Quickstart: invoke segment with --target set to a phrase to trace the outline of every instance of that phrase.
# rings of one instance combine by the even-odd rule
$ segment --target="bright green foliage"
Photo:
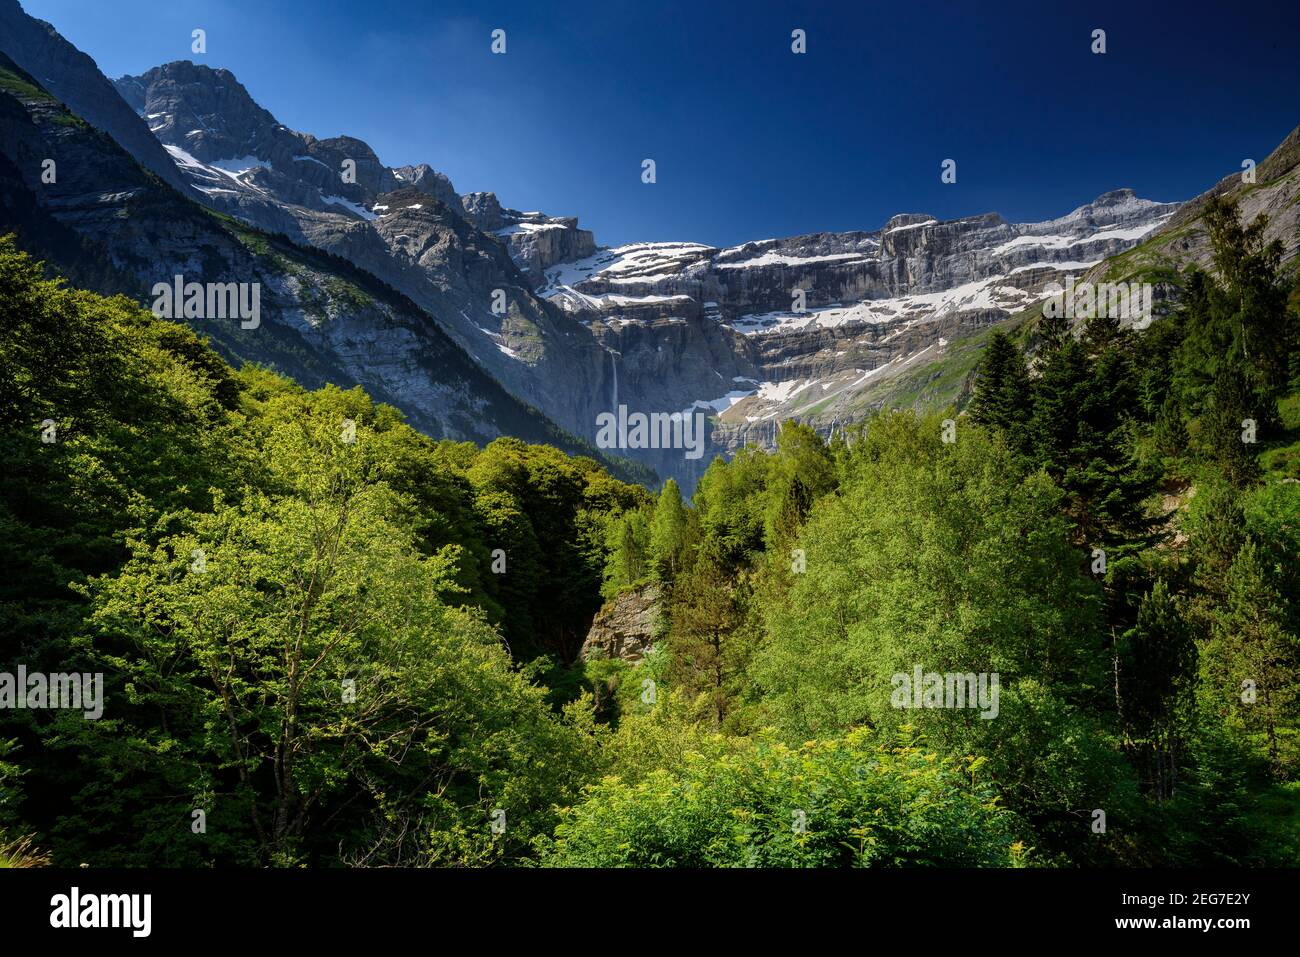
[[[607,540],[608,558],[605,565],[603,593],[606,598],[614,598],[622,591],[649,581],[652,569],[650,509],[642,508],[628,511],[612,518],[607,526]]]
[[[656,505],[650,529],[650,563],[655,574],[660,580],[671,582],[679,571],[685,556],[688,517],[677,483],[670,477],[665,483]]]
[[[834,490],[837,480],[834,463],[825,443],[812,428],[792,422],[785,422],[778,434],[776,449],[768,472],[764,521],[765,543],[769,552],[781,552],[791,543],[804,523],[815,500]]]
[[[1297,324],[1271,250],[1227,208],[1207,212],[1218,274],[1189,272],[1174,311],[1142,332],[1095,318],[1076,340],[1067,323],[1045,320],[1022,338],[1037,349],[1030,373],[1013,340],[995,334],[954,444],[944,444],[939,419],[884,413],[825,442],[810,426],[784,422],[772,453],[750,448],[710,464],[689,503],[671,481],[657,495],[608,475],[595,461],[503,437],[486,446],[429,440],[359,389],[306,391],[268,369],[231,370],[197,335],[134,307],[44,282],[38,267],[0,242],[0,434],[8,467],[0,493],[0,666],[105,672],[104,719],[48,711],[0,710],[0,855],[4,860],[96,865],[475,865],[539,859],[550,865],[1011,865],[1026,862],[1117,865],[1292,862],[1300,707],[1300,484],[1295,484]],[[641,585],[659,596],[653,646],[640,662],[575,659],[600,603]],[[907,707],[898,682],[919,670],[938,675],[997,675],[997,697],[957,707]],[[1259,442],[1242,442],[1243,419],[1257,419]],[[1108,812],[1105,835],[1088,827],[1094,808]]]
[[[702,538],[716,543],[721,556],[730,566],[752,560],[764,551],[764,518],[769,475],[773,459],[758,449],[742,449],[730,462],[720,458],[714,460],[699,481],[694,498]]]
[[[866,441],[856,447],[854,476],[837,495],[818,502],[798,544],[807,551],[808,573],[796,576],[785,602],[769,611],[770,637],[753,668],[771,718],[795,740],[838,732],[862,723],[887,729],[915,724],[944,754],[984,753],[1014,808],[1062,814],[1095,796],[1114,763],[1105,758],[1106,722],[1090,718],[1105,682],[1098,585],[1083,576],[1061,508],[1061,493],[1043,473],[1023,475],[1006,445],[968,428],[953,446],[941,444],[939,423],[896,414],[875,421]],[[1000,675],[1000,700],[996,718],[981,718],[978,709],[904,709],[895,704],[895,675],[913,676],[918,666],[923,672]]]
[[[264,447],[273,483],[290,491],[284,498],[252,493],[235,507],[218,501],[210,514],[171,515],[155,546],[138,539],[132,562],[96,587],[94,658],[122,683],[114,720],[87,726],[85,746],[98,773],[80,795],[80,805],[100,808],[113,792],[137,795],[110,838],[137,853],[158,841],[152,859],[188,850],[202,860],[231,854],[230,830],[253,836],[266,862],[287,863],[341,844],[344,858],[393,863],[439,862],[468,852],[489,859],[523,840],[548,818],[549,804],[575,783],[584,748],[578,736],[558,725],[536,690],[514,674],[496,635],[480,616],[449,606],[455,548],[425,559],[399,522],[404,505],[372,471],[381,467],[367,431],[358,429],[355,445],[339,441],[333,418],[302,415],[276,424]],[[190,807],[209,809],[213,838],[176,834]],[[507,810],[513,838],[495,849],[483,823],[496,806]],[[312,834],[309,822],[320,815],[335,821],[330,835]],[[169,790],[189,799],[166,801]]]
[[[646,498],[585,460],[507,440],[486,450],[425,439],[358,390],[307,392],[262,369],[234,373],[188,329],[156,320],[130,303],[61,289],[7,243],[0,250],[0,394],[8,471],[0,499],[3,634],[0,667],[105,673],[105,714],[98,722],[65,711],[0,712],[3,757],[3,821],[30,823],[60,864],[475,863],[515,858],[595,768],[594,737],[580,704],[562,718],[512,660],[493,621],[502,621],[522,652],[581,636],[597,604],[605,515]],[[504,835],[492,835],[489,815],[500,808],[507,815]],[[492,547],[505,553],[512,576],[492,570]],[[22,793],[13,789],[15,752],[24,772]],[[206,811],[206,832],[193,829],[195,809]]]
[[[634,785],[611,777],[592,789],[584,802],[566,812],[553,841],[542,842],[542,864],[561,867],[786,867],[1009,866],[1024,862],[1027,850],[1016,839],[1017,820],[999,806],[977,759],[946,760],[903,736],[891,747],[864,730],[843,737],[810,742],[795,750],[765,736],[738,753],[717,757],[689,754],[679,771],[656,771]]]

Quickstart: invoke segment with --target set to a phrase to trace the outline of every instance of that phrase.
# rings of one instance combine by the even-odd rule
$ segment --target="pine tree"
[[[1082,340],[1092,356],[1098,355],[1110,349],[1126,344],[1129,338],[1121,327],[1121,317],[1102,314],[1089,319],[1085,324]]]
[[[732,645],[732,635],[744,618],[736,594],[736,587],[713,548],[702,548],[689,572],[679,583],[673,606],[669,646],[672,657],[670,675],[673,681],[693,694],[703,696],[707,713],[716,727],[721,727],[728,714],[739,670]]]
[[[624,589],[642,582],[650,572],[650,539],[649,520],[644,510],[636,509],[611,519],[608,531],[608,543],[609,553],[604,572],[604,583],[602,594],[607,598],[612,598]]]
[[[1291,340],[1291,327],[1287,317],[1285,292],[1277,277],[1283,249],[1280,241],[1264,242],[1268,216],[1260,213],[1250,225],[1241,224],[1236,205],[1216,197],[1206,206],[1205,219],[1214,249],[1215,260],[1240,342],[1241,354],[1250,372],[1250,377],[1259,402],[1269,413],[1287,385],[1290,353],[1295,344]]]
[[[1041,344],[1039,352],[1043,355],[1048,355],[1058,350],[1072,337],[1069,319],[1065,316],[1063,308],[1049,309],[1045,308],[1037,324],[1036,332]]]
[[[1032,412],[1031,388],[1024,356],[1011,339],[1002,330],[995,330],[990,336],[967,411],[975,422],[995,427],[1006,432],[1014,447],[1023,449],[1027,439],[1028,422]]]
[[[1204,218],[1213,246],[1217,277],[1197,272],[1191,276],[1186,292],[1187,335],[1175,361],[1175,381],[1184,407],[1193,414],[1216,413],[1216,406],[1255,420],[1261,438],[1277,426],[1276,403],[1288,387],[1292,361],[1298,350],[1296,323],[1287,310],[1286,290],[1279,278],[1281,244],[1263,242],[1268,217],[1260,215],[1248,226],[1241,224],[1235,204],[1216,198],[1207,205]],[[1227,432],[1220,420],[1210,458],[1229,468],[1241,480],[1240,457],[1224,443]]]
[[[788,420],[783,424],[777,440],[777,451],[770,457],[771,467],[764,496],[764,539],[768,551],[784,553],[805,521],[815,500],[832,491],[837,481],[834,462],[827,444],[813,428]]]
[[[1132,411],[1136,406],[1136,379],[1127,352],[1122,345],[1105,349],[1096,357],[1089,356],[1086,344],[1070,338],[1045,359],[1040,377],[1034,383],[1034,409],[1029,431],[1035,460],[1071,495],[1067,510],[1076,523],[1079,544],[1130,549],[1148,540],[1155,522],[1145,514],[1145,504],[1159,480],[1159,464],[1140,462],[1134,440]]]
[[[1183,418],[1181,409],[1175,398],[1171,394],[1161,406],[1155,420],[1153,434],[1157,448],[1166,456],[1180,456],[1186,452],[1189,440],[1189,435]]]
[[[1141,602],[1135,626],[1126,632],[1120,644],[1120,714],[1147,784],[1158,799],[1163,800],[1173,795],[1181,751],[1184,746],[1193,713],[1197,650],[1190,631],[1164,581],[1158,580]]]
[[[1223,364],[1216,375],[1209,397],[1209,409],[1203,420],[1202,443],[1206,457],[1218,467],[1226,479],[1237,487],[1244,487],[1260,475],[1253,448],[1262,427],[1262,415],[1255,404],[1256,395],[1251,390],[1244,368],[1233,364]]]

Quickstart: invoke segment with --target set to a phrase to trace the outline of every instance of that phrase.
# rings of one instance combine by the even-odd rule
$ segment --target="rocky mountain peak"
[[[885,225],[885,231],[907,226],[914,226],[926,223],[933,223],[937,221],[933,215],[922,213],[900,213],[890,218]]]
[[[504,227],[503,208],[494,192],[475,192],[466,194],[461,199],[467,218],[479,228],[489,232]]]
[[[1025,228],[1033,232],[1037,227],[1049,231],[1088,229],[1108,226],[1115,227],[1129,226],[1174,213],[1178,203],[1163,203],[1138,197],[1131,188],[1123,188],[1106,192],[1061,218],[1037,224],[1031,224]]]
[[[212,162],[250,156],[269,159],[276,154],[290,154],[301,139],[276,121],[270,113],[258,105],[230,71],[182,60],[156,67],[139,76],[123,76],[114,84],[120,94],[145,120],[154,134],[162,143],[181,148],[202,162]]]
[[[454,207],[432,196],[424,190],[414,185],[401,185],[396,189],[380,195],[372,210],[379,215],[380,220],[409,211],[422,213],[426,216],[432,216],[449,227],[454,227],[457,220],[463,221],[458,204]]]
[[[459,199],[449,179],[426,164],[389,169],[365,141],[345,134],[324,139],[287,128],[256,101],[230,70],[175,60],[139,75],[120,77],[114,85],[209,202],[265,228],[305,239],[299,207],[335,217],[373,219],[371,207],[379,196],[405,186],[413,187],[460,212]]]
[[[1134,202],[1138,199],[1134,190],[1130,188],[1121,188],[1101,194],[1090,205],[1095,207],[1100,206],[1126,204]]]
[[[573,261],[592,255],[596,249],[593,232],[579,228],[577,217],[554,217],[538,211],[525,212],[503,207],[496,195],[490,192],[476,192],[461,197],[461,205],[467,219],[479,229],[492,234],[506,245],[516,265],[539,287],[545,280],[545,270],[558,263]]]
[[[453,208],[458,208],[460,200],[449,178],[444,174],[434,170],[428,164],[423,163],[413,166],[409,165],[395,168],[391,172],[400,183],[408,184],[435,198]]]

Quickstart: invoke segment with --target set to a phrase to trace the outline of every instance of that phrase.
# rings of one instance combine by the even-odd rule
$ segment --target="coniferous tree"
[[[1068,510],[1076,525],[1079,544],[1130,550],[1148,539],[1156,522],[1146,514],[1145,502],[1154,491],[1159,475],[1157,464],[1143,464],[1137,457],[1132,413],[1136,403],[1136,379],[1122,343],[1109,346],[1091,357],[1086,344],[1071,337],[1045,357],[1040,377],[1034,383],[1034,410],[1029,432],[1036,460],[1070,495]]]
[[[612,598],[625,588],[638,584],[645,580],[651,570],[650,553],[650,522],[645,510],[635,509],[613,518],[610,522],[608,533],[609,554],[604,573],[604,585],[602,591],[606,598]]]
[[[806,519],[815,500],[834,489],[836,482],[835,467],[830,450],[819,434],[808,426],[787,420],[778,435],[776,453],[772,455],[764,506],[764,538],[768,551],[784,552]]]
[[[1121,317],[1111,315],[1106,311],[1091,318],[1085,323],[1082,339],[1090,354],[1096,356],[1113,349],[1127,345],[1131,337],[1121,328]]]
[[[1194,272],[1188,283],[1186,299],[1187,334],[1176,360],[1175,383],[1184,406],[1193,414],[1210,413],[1216,420],[1206,457],[1231,471],[1236,482],[1248,480],[1241,467],[1244,458],[1227,444],[1227,416],[1236,415],[1254,420],[1261,440],[1278,426],[1277,403],[1290,381],[1292,356],[1297,352],[1296,323],[1287,308],[1286,291],[1279,277],[1281,243],[1263,241],[1268,217],[1261,215],[1248,225],[1241,224],[1236,206],[1217,197],[1207,205],[1204,218],[1211,240],[1217,276]]]
[[[1256,405],[1256,395],[1250,387],[1245,370],[1238,365],[1226,364],[1219,368],[1209,395],[1207,412],[1203,419],[1202,445],[1207,459],[1216,465],[1228,481],[1241,488],[1258,477],[1258,466],[1255,460],[1255,448],[1260,436],[1263,415]]]
[[[1135,626],[1124,633],[1120,653],[1120,715],[1148,787],[1161,801],[1173,795],[1181,755],[1193,716],[1196,667],[1196,648],[1191,633],[1165,583],[1159,579],[1141,601]]]
[[[740,671],[731,637],[743,619],[735,583],[727,573],[715,549],[706,547],[700,550],[690,571],[679,583],[673,608],[669,645],[672,658],[669,677],[691,694],[703,697],[705,713],[715,726],[721,727],[728,715]]]
[[[1036,332],[1041,344],[1040,352],[1045,355],[1052,353],[1062,347],[1071,337],[1070,320],[1065,315],[1064,308],[1045,308],[1037,323]]]
[[[1287,317],[1285,292],[1277,277],[1283,249],[1280,241],[1264,242],[1268,221],[1267,214],[1260,214],[1248,226],[1241,223],[1236,205],[1215,197],[1207,206],[1205,220],[1214,250],[1214,259],[1226,301],[1225,305],[1239,340],[1240,354],[1251,374],[1252,384],[1260,405],[1270,412],[1289,380],[1288,358],[1292,347],[1292,329]]]
[[[1180,456],[1186,453],[1189,440],[1189,435],[1183,417],[1183,412],[1176,399],[1171,394],[1160,407],[1153,428],[1153,435],[1157,448],[1167,456]]]
[[[1013,447],[1024,450],[1028,436],[1028,424],[1032,411],[1032,396],[1025,358],[1013,341],[1002,330],[995,330],[990,336],[975,384],[974,391],[967,411],[973,420],[980,424],[993,426],[1006,432]]]

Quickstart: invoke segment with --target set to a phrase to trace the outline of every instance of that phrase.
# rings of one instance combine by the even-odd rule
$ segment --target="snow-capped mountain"
[[[78,116],[0,49],[0,233],[17,232],[20,246],[81,285],[107,294],[122,293],[150,305],[157,283],[169,289],[175,281],[256,287],[257,312],[251,316],[202,316],[203,308],[187,320],[231,361],[251,360],[277,369],[308,387],[363,385],[372,396],[405,409],[412,424],[430,435],[482,443],[503,435],[556,444],[578,454],[594,451],[507,391],[410,300],[351,263],[215,214],[153,174],[106,133]],[[71,100],[82,96],[75,77],[61,80]],[[43,177],[48,162],[58,176]]]
[[[757,241],[723,249],[695,243],[645,243],[608,249],[547,269],[541,294],[591,327],[599,339],[623,358],[625,387],[638,391],[642,376],[660,384],[674,377],[663,356],[664,345],[679,337],[673,324],[715,327],[735,358],[714,366],[721,371],[711,393],[679,397],[718,414],[727,445],[769,441],[774,423],[793,416],[826,428],[861,414],[884,381],[942,357],[951,339],[1011,316],[1043,299],[1045,284],[1080,274],[1156,231],[1173,216],[1179,205],[1139,199],[1131,190],[1117,190],[1050,222],[1010,224],[994,213],[944,222],[924,214],[900,214],[875,231],[819,234]]]
[[[116,80],[117,89],[153,131],[197,193],[212,207],[303,244],[323,249],[363,268],[408,297],[512,394],[539,408],[573,433],[591,438],[610,370],[603,350],[577,322],[537,297],[521,267],[540,269],[562,255],[585,254],[595,248],[588,232],[584,243],[575,226],[547,228],[545,216],[504,210],[490,193],[459,197],[448,178],[427,165],[386,167],[366,142],[346,136],[324,139],[288,129],[260,106],[230,72],[182,61]],[[574,240],[541,242],[532,239],[532,231],[572,234]]]
[[[449,179],[428,164],[388,167],[365,142],[347,135],[323,139],[284,127],[227,71],[178,61],[112,83],[52,28],[26,16],[14,0],[0,0],[0,50],[172,188],[167,194],[118,163],[74,197],[32,192],[25,199],[65,203],[50,215],[106,250],[116,266],[137,277],[214,263],[267,276],[275,306],[310,344],[313,365],[302,376],[357,381],[406,410],[413,421],[462,435],[499,435],[502,423],[469,421],[482,404],[472,384],[477,374],[584,440],[595,443],[601,413],[704,411],[711,417],[710,444],[698,459],[676,450],[614,449],[690,486],[714,454],[748,443],[771,444],[778,421],[795,417],[827,432],[883,406],[943,405],[963,395],[989,326],[1030,310],[1046,296],[1045,286],[1072,276],[1127,278],[1135,262],[1160,267],[1206,258],[1196,201],[1182,205],[1139,198],[1130,190],[1111,191],[1055,220],[1015,224],[993,212],[944,222],[922,213],[901,213],[876,229],[763,239],[724,249],[689,241],[600,248],[576,217],[512,210],[491,193],[458,194]],[[1271,231],[1295,248],[1295,134],[1259,167],[1260,183],[1243,198],[1243,209],[1272,213]],[[289,275],[270,276],[276,258],[253,254],[232,230],[188,214],[183,197],[336,258],[307,255]],[[42,112],[25,103],[29,116],[13,113],[11,127],[41,149],[72,149],[89,170],[98,161],[88,139],[30,122]],[[469,357],[476,371],[457,370],[456,412],[449,416],[435,375],[454,360],[441,343],[444,335]],[[293,364],[298,348],[270,353],[242,340],[225,344],[262,361]],[[342,295],[359,277],[373,278],[380,295]],[[403,301],[397,311],[362,307],[386,306],[385,289]],[[318,300],[328,322],[311,321]],[[353,270],[341,285],[331,269]]]
[[[286,226],[285,232],[293,234],[293,220],[282,215],[285,204],[372,221],[377,215],[370,209],[379,195],[407,186],[452,205],[459,200],[449,180],[426,165],[391,168],[383,165],[370,147],[360,140],[345,136],[322,139],[288,129],[259,105],[229,71],[178,61],[155,68],[140,76],[123,76],[113,83],[124,100],[139,114],[194,186],[212,202],[268,228]]]

